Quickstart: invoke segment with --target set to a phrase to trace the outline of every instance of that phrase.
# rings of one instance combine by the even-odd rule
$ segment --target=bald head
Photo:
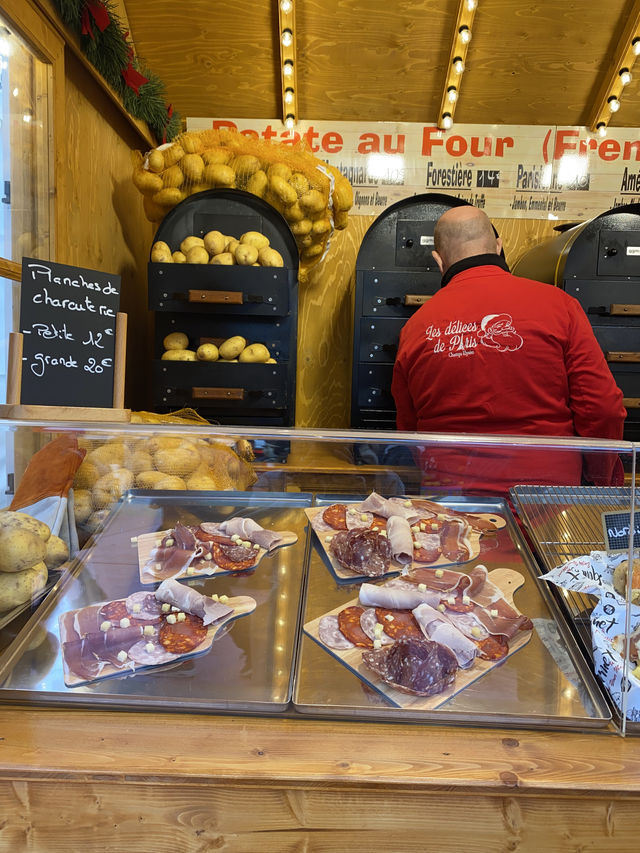
[[[478,208],[468,205],[448,209],[437,221],[434,233],[434,256],[443,274],[452,264],[469,257],[484,254],[500,254],[502,246],[500,239],[496,237],[490,221],[486,214]]]

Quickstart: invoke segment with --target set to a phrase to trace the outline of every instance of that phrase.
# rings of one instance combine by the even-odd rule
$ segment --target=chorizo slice
[[[496,636],[489,636],[484,639],[476,641],[478,649],[478,657],[482,659],[494,661],[503,659],[508,654],[509,648],[507,638],[502,635]]]
[[[176,655],[188,653],[196,648],[206,639],[208,631],[201,618],[186,612],[184,620],[171,623],[164,618],[159,630],[158,641],[163,648]]]
[[[249,550],[241,546],[226,546],[212,541],[211,546],[211,551],[214,562],[222,569],[230,571],[239,571],[253,567],[256,561],[257,551]]]
[[[338,625],[341,632],[353,645],[364,648],[373,648],[373,641],[364,632],[361,625],[361,617],[365,609],[355,605],[346,608],[339,612],[338,617]]]
[[[375,611],[377,620],[384,626],[384,632],[390,637],[397,640],[413,638],[420,639],[424,639],[424,635],[411,612],[406,610],[389,609],[376,607]]]
[[[346,514],[347,509],[345,504],[334,504],[327,507],[322,514],[324,521],[331,527],[336,530],[347,530]]]

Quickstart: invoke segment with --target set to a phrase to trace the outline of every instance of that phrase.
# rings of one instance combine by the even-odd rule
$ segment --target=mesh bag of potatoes
[[[47,583],[49,570],[58,569],[69,557],[68,545],[60,538],[52,534],[47,524],[24,513],[6,510],[0,512],[0,614],[32,601],[44,589]]]
[[[136,437],[115,438],[105,441],[79,439],[79,444],[88,451],[73,480],[75,522],[89,533],[95,533],[101,526],[112,507],[128,489],[242,491],[246,490],[258,479],[249,461],[251,454],[244,448],[243,459],[235,449],[221,441],[171,433],[142,438]]]
[[[186,131],[172,141],[150,151],[144,156],[137,151],[133,174],[133,182],[143,195],[143,203],[146,216],[152,222],[160,222],[169,211],[191,194],[214,188],[239,188],[264,199],[281,213],[289,224],[296,240],[300,255],[299,279],[304,282],[310,269],[325,256],[334,229],[343,229],[347,226],[348,212],[353,204],[353,192],[349,181],[334,167],[315,157],[304,141],[291,145],[246,137],[236,131],[222,130]]]

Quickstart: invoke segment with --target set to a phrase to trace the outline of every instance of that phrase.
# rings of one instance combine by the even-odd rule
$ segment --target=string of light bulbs
[[[620,110],[623,90],[632,81],[632,69],[640,53],[640,0],[635,0],[613,60],[610,66],[609,71],[600,89],[588,124],[591,130],[601,136],[606,136],[608,125],[613,115]]]
[[[298,120],[297,86],[296,47],[295,13],[294,0],[278,0],[278,10],[281,82],[282,108],[283,124],[288,128],[293,128]]]
[[[472,26],[478,0],[459,0],[458,12],[451,46],[446,78],[438,116],[437,126],[445,131],[452,127],[455,108],[458,101],[462,77],[464,71],[468,47],[472,37]]]

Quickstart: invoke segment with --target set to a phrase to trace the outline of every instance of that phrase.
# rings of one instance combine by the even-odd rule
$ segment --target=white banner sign
[[[187,129],[231,128],[247,136],[292,144],[304,138],[315,155],[337,167],[351,181],[354,191],[354,214],[379,214],[392,203],[416,194],[435,192],[456,196],[484,209],[491,217],[578,220],[586,220],[613,207],[640,202],[640,128],[612,128],[602,138],[581,127],[485,125],[455,125],[451,131],[441,131],[434,125],[413,123],[301,122],[290,131],[279,120],[188,118]]]

